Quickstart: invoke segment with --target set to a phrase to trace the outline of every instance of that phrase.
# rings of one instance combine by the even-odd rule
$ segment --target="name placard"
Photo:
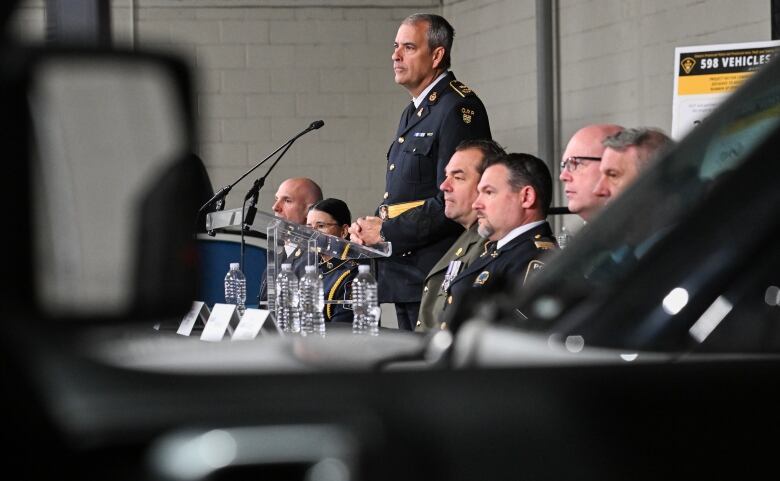
[[[187,336],[191,335],[193,329],[197,324],[205,328],[206,323],[210,315],[210,311],[207,305],[201,301],[194,301],[189,311],[182,320],[176,332],[180,335]]]
[[[254,340],[269,317],[270,311],[259,309],[247,308],[233,334],[231,340]]]
[[[215,303],[211,313],[207,321],[200,338],[202,341],[219,342],[224,338],[225,334],[232,335],[233,331],[240,321],[236,305],[232,304],[227,304]]]

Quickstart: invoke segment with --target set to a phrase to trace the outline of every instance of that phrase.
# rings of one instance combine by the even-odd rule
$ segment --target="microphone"
[[[278,150],[284,149],[279,155],[263,177],[256,179],[251,189],[247,193],[244,200],[246,201],[251,198],[255,200],[255,204],[260,188],[264,187],[265,180],[270,174],[276,165],[286,153],[295,141],[302,136],[311,131],[321,128],[324,124],[324,120],[318,120],[313,122],[304,130],[292,138]]]
[[[318,120],[311,123],[308,127],[280,146],[265,158],[243,174],[235,181],[229,185],[224,187],[219,191],[210,199],[199,208],[198,215],[207,209],[216,202],[220,201],[217,210],[221,210],[224,206],[224,199],[231,190],[237,184],[252,172],[267,161],[274,155],[283,149],[287,149],[300,137],[313,130],[321,128],[324,124],[323,120]],[[245,198],[245,200],[249,199],[254,190],[259,190],[267,175],[262,178],[257,180],[250,191]],[[274,163],[269,171],[274,167],[286,150],[284,151]]]

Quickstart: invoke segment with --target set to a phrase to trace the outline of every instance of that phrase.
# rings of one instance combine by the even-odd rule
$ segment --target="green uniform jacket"
[[[478,224],[476,221],[470,228],[462,233],[450,248],[434,266],[425,278],[418,321],[415,329],[418,333],[440,328],[440,318],[447,297],[447,293],[442,293],[440,289],[450,262],[454,260],[460,260],[463,264],[460,271],[464,271],[467,266],[483,252],[486,240],[477,233]]]

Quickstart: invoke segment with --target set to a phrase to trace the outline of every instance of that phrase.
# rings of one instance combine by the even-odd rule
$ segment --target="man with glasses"
[[[442,321],[443,327],[457,328],[458,321],[470,318],[475,292],[480,291],[484,294],[504,288],[506,283],[513,285],[522,285],[536,272],[544,268],[543,255],[548,251],[557,247],[549,224],[545,220],[550,206],[552,194],[552,178],[548,168],[543,161],[529,154],[514,153],[492,159],[485,170],[478,185],[478,195],[472,206],[477,213],[478,231],[481,236],[491,241],[490,247],[450,283]]]
[[[605,199],[594,194],[594,189],[600,177],[599,164],[605,149],[603,143],[604,139],[623,130],[622,126],[611,124],[592,124],[584,127],[577,131],[570,139],[563,154],[559,178],[564,183],[564,192],[567,199],[569,211],[576,214],[585,221],[590,221],[605,204]]]

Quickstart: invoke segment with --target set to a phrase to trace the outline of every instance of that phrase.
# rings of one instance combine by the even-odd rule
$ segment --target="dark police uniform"
[[[425,279],[421,302],[419,315],[415,331],[423,332],[440,327],[440,319],[448,294],[448,286],[452,279],[474,262],[486,250],[488,241],[478,234],[478,225],[476,221],[468,230],[464,231],[461,235],[430,271]],[[445,280],[448,276],[450,277],[444,286]]]
[[[455,79],[451,71],[432,88],[417,109],[411,102],[402,115],[396,137],[389,149],[387,157],[386,189],[378,214],[385,218],[380,234],[393,245],[393,256],[377,261],[378,281],[380,302],[415,305],[414,318],[417,314],[416,307],[420,300],[425,276],[448,249],[463,230],[461,226],[445,217],[443,195],[438,188],[445,178],[445,167],[460,141],[467,139],[491,139],[490,128],[485,107],[473,91]],[[399,315],[399,328],[410,330],[415,327]]]
[[[358,273],[358,262],[351,259],[343,260],[335,258],[325,261],[320,257],[319,261],[319,273],[320,277],[323,281],[325,301],[340,300],[342,301],[351,299],[351,284]],[[326,321],[352,323],[353,319],[353,312],[350,306],[339,304],[326,304],[324,313]]]
[[[558,249],[549,224],[545,222],[521,234],[499,249],[495,249],[496,244],[492,243],[491,248],[478,258],[461,274],[451,282],[443,314],[441,318],[442,328],[453,327],[453,321],[457,315],[459,319],[463,317],[459,310],[473,307],[466,304],[463,300],[469,292],[475,289],[490,289],[497,279],[523,284],[536,272],[544,268],[544,262],[539,259],[552,249]],[[474,300],[473,294],[469,299]]]
[[[280,270],[282,264],[289,263],[291,264],[291,269],[299,280],[305,273],[305,268],[307,261],[307,259],[303,248],[296,246],[295,250],[293,250],[288,257],[286,249],[282,246],[278,246],[277,251],[279,269],[277,275]],[[260,290],[258,294],[258,304],[263,301],[267,301],[267,291],[268,291],[266,271],[264,269],[262,276]]]

